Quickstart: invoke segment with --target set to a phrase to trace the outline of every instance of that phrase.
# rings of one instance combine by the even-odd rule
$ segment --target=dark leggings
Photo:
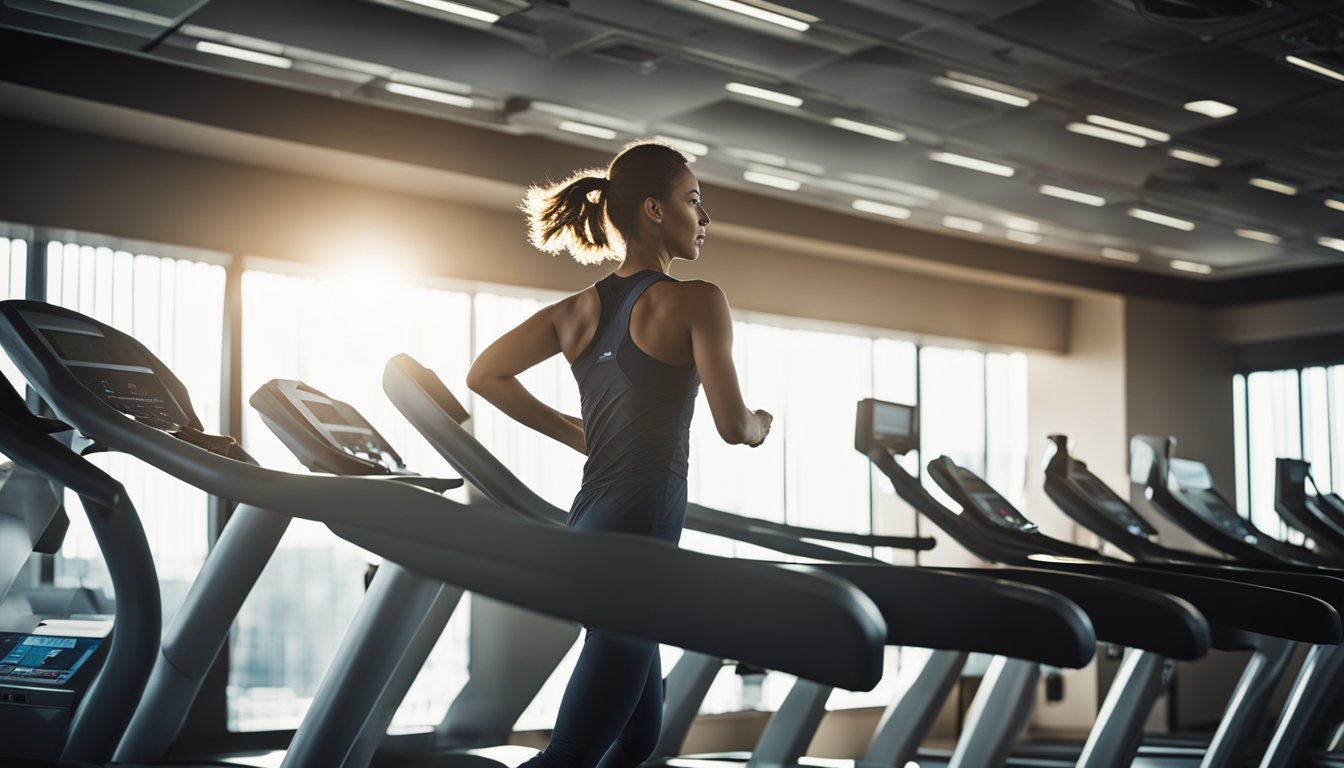
[[[631,768],[642,763],[652,754],[660,736],[663,699],[661,667],[657,643],[597,628],[589,628],[577,665],[564,693],[558,718],[546,749],[523,765],[529,768]]]
[[[529,768],[634,768],[649,758],[660,739],[663,701],[661,666],[657,643],[605,629],[589,627],[578,662],[561,702],[557,721],[546,749],[524,765]],[[579,491],[571,510],[568,525],[577,530],[612,532],[652,536],[675,545],[680,535],[686,507],[686,479],[669,473],[650,473]]]

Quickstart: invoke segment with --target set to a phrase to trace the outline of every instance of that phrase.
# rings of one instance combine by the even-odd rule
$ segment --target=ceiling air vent
[[[587,53],[593,57],[624,66],[644,74],[649,74],[656,70],[658,62],[663,56],[659,53],[625,41],[608,41],[588,49]]]
[[[1182,21],[1214,21],[1239,18],[1271,8],[1275,3],[1271,0],[1134,0],[1135,7],[1140,13],[1157,18]]]

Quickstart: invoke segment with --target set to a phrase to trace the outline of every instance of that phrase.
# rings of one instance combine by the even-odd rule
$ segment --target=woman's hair
[[[680,173],[688,164],[687,158],[676,149],[660,143],[636,142],[628,146],[615,157],[607,169],[590,169],[577,172],[561,183],[548,187],[530,187],[520,208],[527,214],[531,243],[540,250],[554,254],[566,249],[581,264],[595,264],[608,259],[619,260],[624,257],[617,243],[632,232],[644,200],[650,196],[664,201],[668,198]]]

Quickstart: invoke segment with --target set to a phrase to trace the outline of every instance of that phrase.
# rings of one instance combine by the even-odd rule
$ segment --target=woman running
[[[668,274],[674,259],[697,260],[710,220],[703,207],[698,182],[681,153],[660,143],[635,143],[616,156],[607,169],[586,170],[551,188],[531,188],[524,203],[534,246],[553,254],[565,249],[582,264],[619,261],[616,271],[586,289],[541,310],[496,341],[476,359],[468,376],[468,386],[513,419],[587,455],[582,484],[570,510],[568,525],[574,529],[647,535],[678,543],[686,512],[689,429],[696,395],[702,383],[719,434],[730,444],[761,445],[770,431],[772,415],[745,406],[732,357],[732,323],[725,295],[715,284],[699,280],[678,281]],[[647,759],[657,744],[661,728],[662,678],[657,643],[589,626],[579,661],[566,689],[548,747],[525,765],[529,768],[633,768]],[[559,353],[570,363],[580,391],[582,419],[566,415],[534,398],[516,376]]]

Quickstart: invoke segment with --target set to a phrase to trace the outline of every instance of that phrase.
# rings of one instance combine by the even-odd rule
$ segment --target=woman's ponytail
[[[612,246],[606,214],[606,192],[609,183],[604,169],[592,169],[575,174],[565,181],[548,188],[530,187],[521,208],[527,214],[531,242],[537,249],[554,254],[566,249],[581,264],[595,264],[608,259],[620,260],[622,256]]]

